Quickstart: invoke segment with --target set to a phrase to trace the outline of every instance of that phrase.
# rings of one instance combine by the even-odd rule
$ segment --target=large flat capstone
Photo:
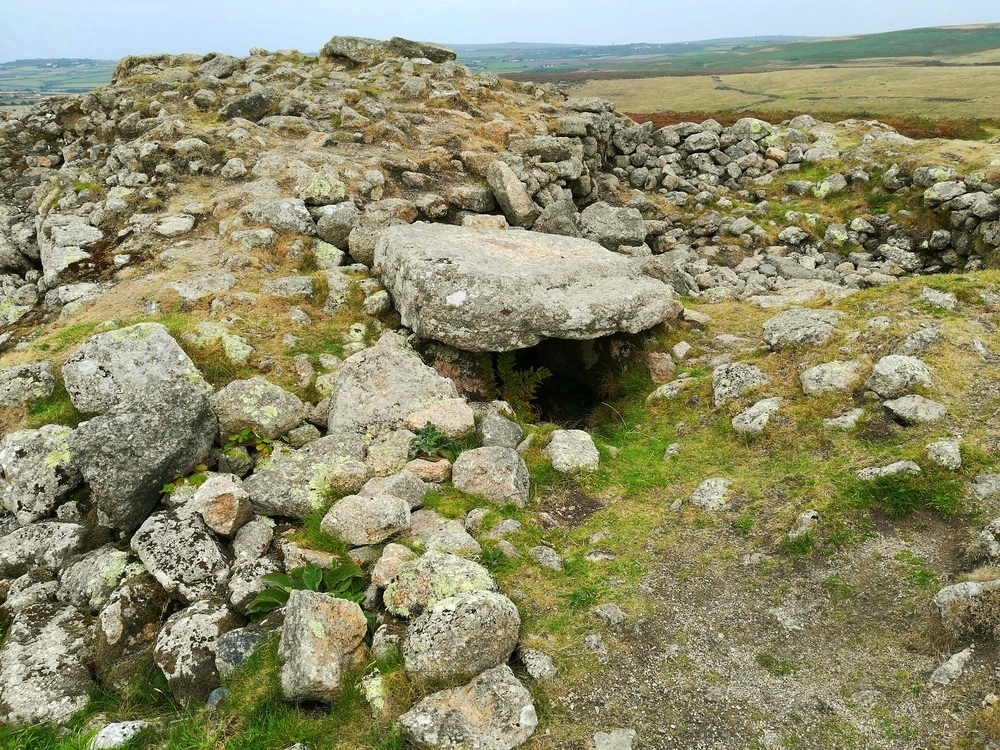
[[[419,223],[391,227],[382,234],[374,258],[403,322],[423,338],[433,339],[467,351],[508,351],[530,347],[547,338],[583,340],[605,337],[619,332],[638,333],[677,316],[681,309],[668,285],[643,275],[632,260],[584,239],[528,232],[485,230],[447,225]]]

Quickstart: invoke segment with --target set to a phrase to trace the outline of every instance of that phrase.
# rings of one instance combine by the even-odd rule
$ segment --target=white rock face
[[[771,417],[781,407],[783,400],[780,396],[759,401],[748,409],[735,416],[732,420],[733,429],[740,435],[754,435],[763,432]]]
[[[722,510],[728,503],[729,488],[733,480],[715,477],[707,479],[701,482],[690,498],[690,502],[697,507],[710,511]]]
[[[679,315],[680,309],[669,286],[643,275],[629,259],[587,240],[547,234],[483,230],[439,224],[416,224],[389,228],[383,233],[375,251],[375,264],[381,268],[383,282],[392,295],[404,324],[422,337],[437,340],[466,351],[507,351],[533,346],[545,338],[594,339],[620,332],[638,333]]]
[[[843,430],[852,430],[857,424],[858,420],[862,417],[864,413],[863,409],[858,408],[850,410],[839,416],[826,419],[824,419],[824,425],[829,428]]]
[[[440,401],[412,413],[404,420],[404,427],[410,431],[417,432],[430,423],[450,437],[457,438],[469,434],[475,430],[475,416],[473,410],[463,398]]]
[[[929,682],[932,687],[937,686],[944,686],[959,678],[964,670],[966,664],[973,654],[973,649],[970,647],[953,655],[937,668],[932,674]]]
[[[598,469],[600,465],[600,455],[592,438],[587,432],[580,430],[556,430],[552,435],[551,441],[544,451],[549,458],[555,470],[564,473],[578,471],[593,471]]]
[[[917,474],[921,471],[919,465],[912,461],[898,461],[882,467],[870,467],[857,471],[857,477],[863,481],[871,481],[885,477],[912,474]]]
[[[152,228],[155,233],[161,236],[170,238],[184,234],[190,231],[194,228],[196,221],[195,217],[187,214],[175,214],[177,215],[166,216],[154,223]]]
[[[113,750],[123,745],[143,730],[154,725],[150,722],[140,720],[121,722],[107,725],[93,737],[88,746],[88,750]]]
[[[907,395],[899,398],[885,401],[883,405],[894,417],[906,424],[917,424],[938,421],[947,415],[947,410],[944,405],[918,395]]]
[[[632,750],[636,747],[638,740],[638,736],[634,729],[615,729],[609,732],[597,732],[594,736],[594,750]]]
[[[58,286],[62,274],[73,265],[91,257],[88,251],[104,239],[104,235],[101,230],[89,224],[85,218],[69,214],[53,212],[45,217],[38,235],[38,246],[45,280],[50,288]]]
[[[368,496],[387,494],[406,500],[411,510],[419,509],[422,505],[429,488],[426,483],[407,470],[404,470],[387,477],[377,477],[367,481],[358,493],[359,495]]]
[[[251,222],[266,225],[278,233],[286,233],[308,235],[316,235],[316,227],[302,199],[285,198],[287,199],[261,199],[252,202],[243,209],[243,215]]]
[[[889,355],[880,359],[866,383],[866,387],[885,398],[893,398],[903,394],[914,386],[924,386],[929,387],[933,385],[928,367],[919,359],[904,355]]]
[[[818,346],[828,341],[833,334],[835,325],[842,316],[838,311],[805,309],[798,308],[788,310],[769,320],[763,325],[763,340],[766,345],[775,350],[795,347]]]
[[[940,618],[946,631],[954,638],[961,638],[979,631],[996,631],[995,612],[1000,603],[1000,579],[982,582],[974,581],[962,582],[944,587],[932,598],[931,605]]]
[[[360,546],[377,544],[408,528],[410,521],[410,506],[406,500],[387,494],[380,494],[372,496],[350,495],[336,502],[323,519],[321,525],[323,531],[353,546]]]

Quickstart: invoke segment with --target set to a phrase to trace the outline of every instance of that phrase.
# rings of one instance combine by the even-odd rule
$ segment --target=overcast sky
[[[939,0],[697,0],[505,0],[373,0],[240,0],[0,0],[0,61],[24,58],[70,57],[115,59],[127,54],[219,51],[244,56],[251,47],[316,51],[333,35],[358,35],[387,39],[393,35],[451,44],[521,41],[595,44],[680,41],[771,34],[814,36],[848,35],[927,26],[1000,22],[998,0],[964,0],[960,4]]]

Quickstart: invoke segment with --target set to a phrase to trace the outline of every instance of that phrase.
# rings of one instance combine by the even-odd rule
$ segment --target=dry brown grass
[[[756,110],[772,110],[808,113],[836,110],[887,116],[914,115],[929,117],[969,117],[994,118],[1000,107],[1000,79],[993,68],[905,68],[888,66],[861,68],[819,68],[730,75],[669,77],[589,81],[573,89],[573,96],[597,96],[616,102],[619,110],[628,112]]]

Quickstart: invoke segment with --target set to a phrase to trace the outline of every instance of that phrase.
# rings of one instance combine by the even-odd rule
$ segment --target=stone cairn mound
[[[582,350],[647,332],[684,314],[677,293],[780,307],[884,283],[906,273],[977,267],[976,242],[1000,246],[1000,211],[993,186],[945,167],[889,168],[881,179],[887,191],[922,190],[926,206],[950,213],[952,230],[916,238],[886,216],[861,217],[815,236],[812,217],[787,215],[785,227],[767,226],[769,184],[808,163],[862,158],[882,143],[904,149],[907,141],[878,123],[865,123],[861,147],[839,151],[834,127],[804,116],[778,127],[747,117],[727,129],[712,121],[659,128],[632,122],[602,100],[567,98],[556,90],[472,73],[436,44],[335,37],[314,60],[293,52],[125,57],[107,88],[15,110],[0,119],[0,349],[22,350],[35,325],[59,322],[120,296],[151,316],[159,305],[130,286],[139,280],[218,313],[259,299],[243,285],[254,276],[263,294],[294,300],[314,293],[312,276],[272,278],[253,253],[281,245],[291,258],[312,257],[327,282],[326,313],[335,314],[363,271],[366,314],[396,310],[404,327],[383,331],[374,345],[351,341],[315,384],[325,398],[314,405],[259,376],[213,389],[165,326],[151,321],[97,332],[61,361],[24,363],[0,369],[0,408],[51,396],[59,381],[86,422],[12,431],[0,441],[0,614],[7,625],[0,653],[0,719],[9,723],[64,722],[85,705],[98,683],[121,687],[156,664],[179,702],[196,707],[269,638],[279,641],[282,692],[290,702],[330,702],[339,696],[347,673],[396,648],[410,677],[453,683],[416,704],[398,720],[407,737],[421,747],[511,748],[528,741],[537,723],[531,695],[508,666],[519,645],[519,611],[481,564],[475,511],[463,525],[422,507],[427,493],[444,481],[495,506],[532,502],[529,472],[518,450],[524,434],[507,403],[476,400],[464,366],[479,357],[557,342]],[[262,620],[248,617],[248,605],[269,585],[261,578],[314,563],[325,569],[344,561],[296,543],[295,526],[328,507],[320,529],[345,546],[371,582],[361,602],[300,590]],[[927,379],[920,361],[880,362],[870,386],[907,420],[933,419],[933,403],[902,403],[908,388]],[[556,471],[596,470],[601,456],[586,431],[560,430],[545,450]],[[454,461],[410,459],[410,443],[426,424],[477,444]],[[233,363],[254,362],[254,349],[223,322],[202,322],[185,345],[218,343]],[[816,182],[789,181],[784,189],[826,199],[871,176],[859,166]],[[552,675],[555,667],[546,655],[521,648],[520,658],[534,679]],[[762,384],[753,372],[722,372],[716,394]],[[775,347],[796,331],[836,322],[794,320],[772,328]],[[762,402],[742,421],[754,432],[781,404]],[[251,430],[267,451],[225,446],[240,430]],[[854,374],[837,369],[808,380],[819,391]],[[375,713],[382,706],[377,672],[364,680]],[[562,567],[557,553],[541,546],[530,552],[542,564]]]

